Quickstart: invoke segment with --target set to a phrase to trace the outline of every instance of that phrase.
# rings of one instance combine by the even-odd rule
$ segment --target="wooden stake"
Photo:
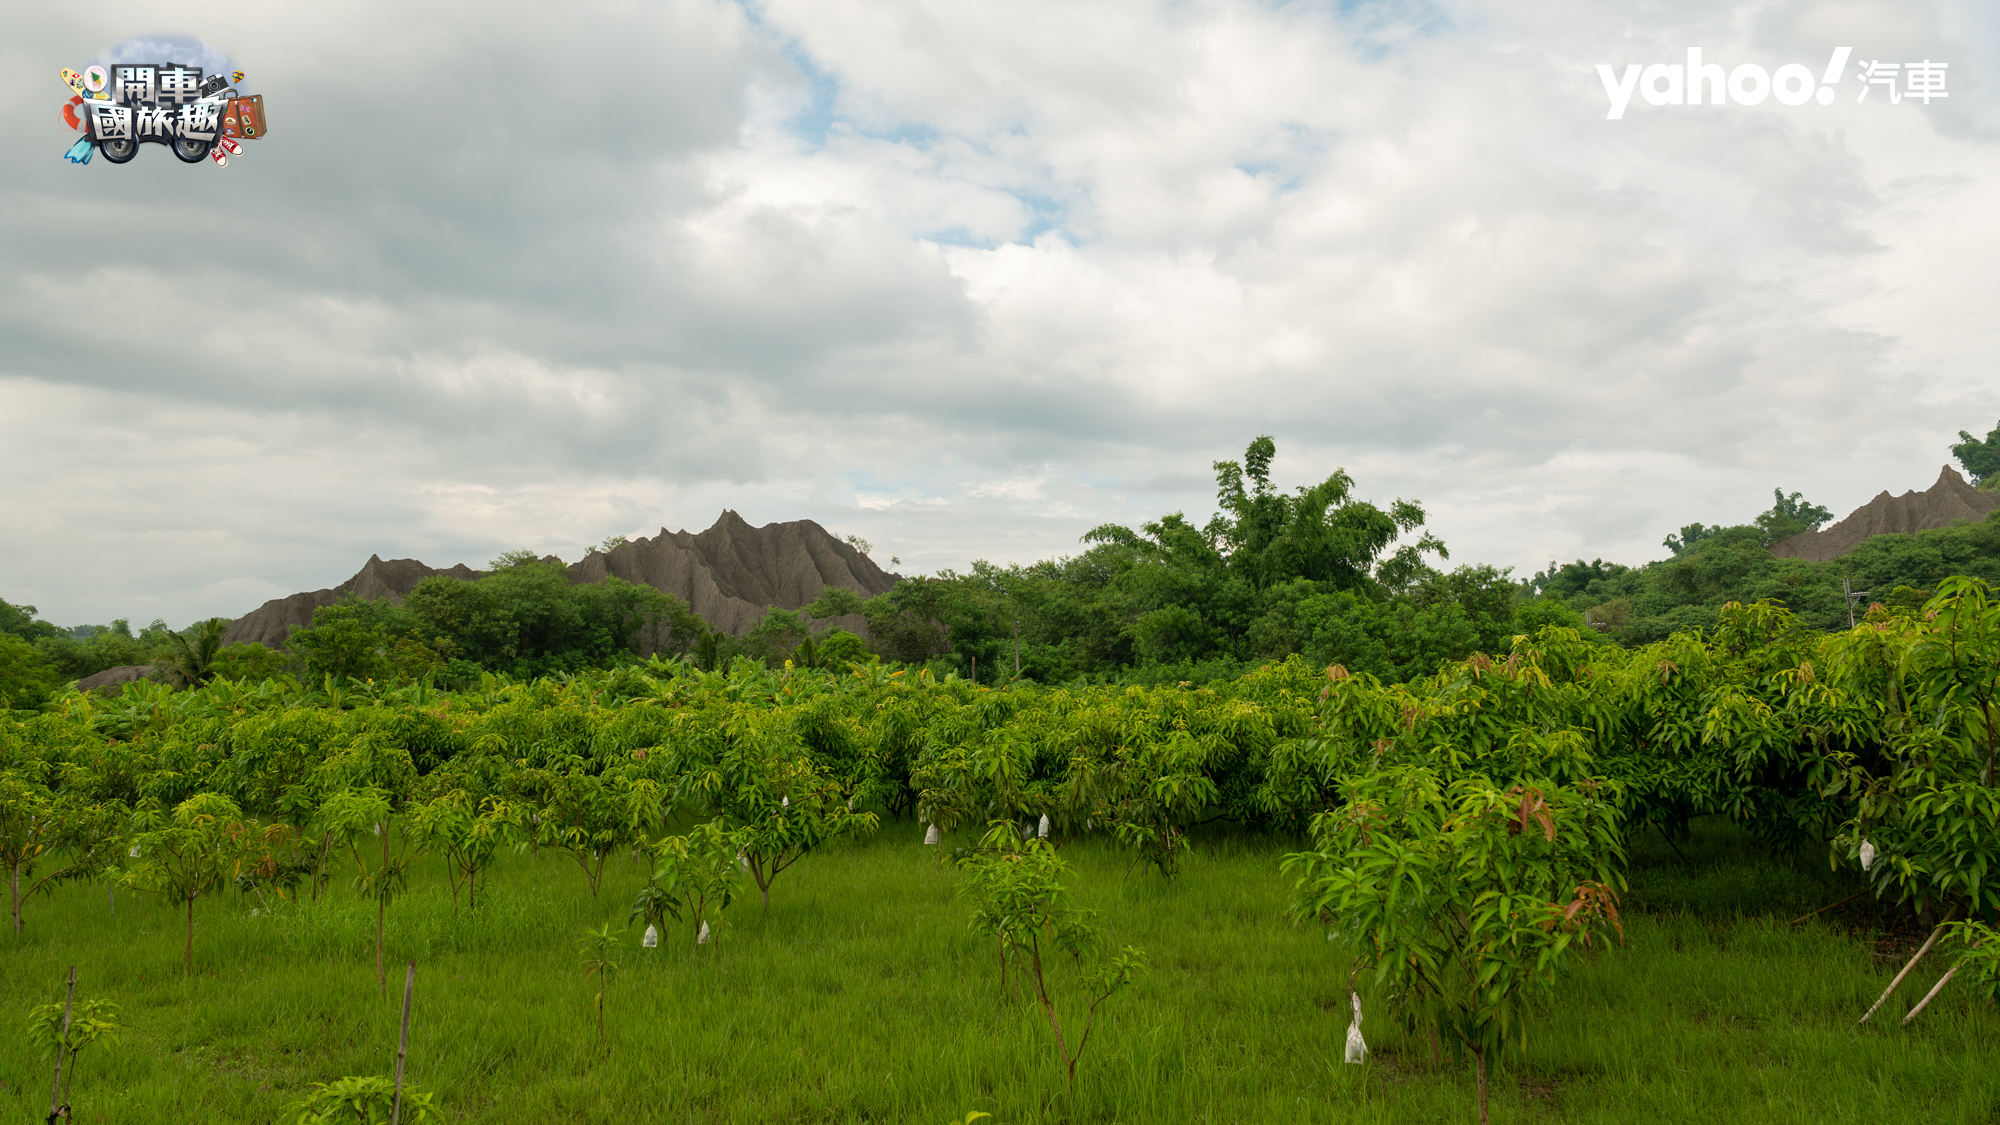
[[[56,1044],[54,1076],[51,1101],[50,1120],[55,1120],[60,1108],[60,1095],[62,1082],[63,1052],[71,1016],[76,975],[76,967],[71,965],[68,976],[68,989],[65,1002],[63,1020]]]
[[[1962,961],[1948,970],[1925,996],[1904,1018],[1903,1025],[1907,1026],[1916,1019],[1927,1006],[1943,989],[1963,965]]]
[[[415,973],[415,962],[410,960],[407,965],[406,986],[399,1045],[396,1063],[394,1099],[392,1105],[391,1125],[399,1125],[400,1106],[407,1049],[407,1042]]]
[[[1955,903],[1943,920],[1933,931],[1929,938],[1891,982],[1875,1003],[1857,1023],[1864,1025],[1889,998],[1919,961],[1926,955],[1943,934],[1946,925],[1956,913],[1957,907]]]
[[[1959,966],[1954,965],[1933,987],[1923,998],[1903,1019],[1903,1026],[1908,1026],[1942,990],[1958,971]]]

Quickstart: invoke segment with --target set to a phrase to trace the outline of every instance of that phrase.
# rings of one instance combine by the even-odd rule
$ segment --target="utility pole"
[[[1018,614],[1014,620],[1014,678],[1018,681],[1021,675],[1019,628],[1019,619]]]
[[[1843,591],[1848,613],[1850,630],[1856,625],[1854,607],[1859,600],[1868,596],[1869,591],[1852,591],[1851,579],[1843,578]]]

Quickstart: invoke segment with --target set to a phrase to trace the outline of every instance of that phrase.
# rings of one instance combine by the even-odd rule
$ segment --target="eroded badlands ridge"
[[[725,510],[713,526],[698,534],[662,529],[656,537],[635,539],[608,552],[595,552],[567,568],[570,582],[593,582],[610,575],[680,596],[713,628],[740,635],[752,627],[774,606],[794,611],[808,604],[828,585],[849,588],[865,598],[885,592],[901,577],[881,570],[872,560],[810,519],[752,527],[732,510]],[[309,624],[314,609],[338,602],[345,595],[401,601],[423,578],[440,574],[467,580],[483,573],[459,564],[444,570],[410,559],[385,560],[373,555],[357,574],[338,586],[272,600],[233,622],[224,643],[258,643],[279,648],[291,629]],[[856,616],[832,622],[859,632],[865,627]]]

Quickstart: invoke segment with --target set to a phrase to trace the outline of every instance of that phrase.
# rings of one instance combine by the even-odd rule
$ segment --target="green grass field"
[[[803,861],[777,883],[768,915],[751,896],[726,914],[716,944],[698,949],[684,930],[646,952],[629,930],[608,1004],[609,1052],[600,1051],[578,943],[585,927],[623,918],[644,873],[621,862],[594,901],[574,865],[553,855],[507,857],[477,915],[454,911],[440,871],[430,867],[388,916],[389,998],[376,989],[372,909],[338,882],[330,900],[252,916],[253,899],[211,898],[198,907],[195,974],[182,972],[180,919],[161,905],[121,894],[110,917],[104,887],[69,887],[29,905],[27,931],[7,937],[0,991],[0,1110],[9,1122],[43,1119],[51,1073],[27,1048],[21,1022],[29,1006],[59,998],[67,966],[79,967],[79,993],[122,1004],[123,1041],[84,1056],[71,1096],[80,1122],[281,1122],[310,1082],[393,1070],[404,959],[419,963],[408,1077],[437,1094],[451,1122],[947,1122],[979,1108],[999,1122],[1466,1122],[1475,1119],[1470,1065],[1432,1065],[1427,1040],[1405,1038],[1381,1003],[1368,1003],[1369,1064],[1344,1066],[1346,950],[1283,918],[1287,885],[1276,869],[1285,840],[1211,837],[1172,886],[1096,842],[1068,847],[1078,904],[1098,910],[1108,942],[1145,947],[1152,971],[1106,1007],[1070,1094],[1038,1011],[1001,998],[994,945],[969,932],[953,873],[907,822]],[[1724,829],[1707,828],[1684,851],[1640,846],[1633,865],[1626,946],[1601,952],[1566,981],[1526,1053],[1497,1072],[1492,1109],[1496,1122],[1956,1122],[2000,1120],[2000,1013],[1950,990],[1910,1029],[1899,1021],[1949,962],[1934,957],[1866,1029],[1854,1025],[1911,943],[1853,912],[1794,928],[1786,920],[1848,893],[1818,862],[1769,863]]]

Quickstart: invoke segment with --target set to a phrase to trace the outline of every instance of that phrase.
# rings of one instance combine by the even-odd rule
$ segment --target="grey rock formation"
[[[115,695],[121,691],[124,684],[135,681],[153,678],[154,669],[149,665],[118,666],[95,673],[77,682],[78,690],[85,692],[97,691],[104,694]]]
[[[755,626],[773,606],[795,611],[812,602],[828,584],[851,589],[866,599],[887,591],[897,580],[852,546],[835,538],[814,521],[804,520],[753,528],[734,511],[725,510],[713,526],[698,534],[662,529],[657,537],[636,539],[605,553],[593,553],[569,568],[571,581],[592,582],[610,575],[680,596],[710,626],[739,636]]]
[[[314,609],[335,604],[348,594],[365,599],[387,598],[399,603],[423,578],[440,574],[463,579],[475,578],[482,573],[459,564],[447,569],[432,568],[414,559],[384,560],[373,554],[362,569],[344,583],[328,589],[299,593],[273,600],[233,622],[224,638],[224,645],[259,643],[271,648],[280,648],[292,629],[309,625]]]
[[[1955,469],[1944,466],[1935,484],[1925,492],[1908,491],[1897,497],[1885,490],[1837,524],[1820,531],[1809,531],[1773,544],[1769,550],[1776,557],[1794,557],[1822,563],[1844,555],[1872,536],[1893,533],[1910,534],[1919,531],[1945,527],[1960,521],[1979,521],[2000,505],[2000,493],[1974,489]]]
[[[712,628],[740,635],[755,626],[772,606],[796,611],[813,601],[828,584],[851,589],[865,598],[888,591],[901,577],[881,570],[872,560],[810,519],[752,527],[734,511],[725,510],[713,526],[698,534],[662,529],[657,536],[632,540],[608,552],[593,552],[567,569],[570,582],[596,582],[610,575],[677,595]],[[309,625],[313,609],[338,602],[344,595],[400,601],[424,578],[438,573],[467,580],[482,574],[461,564],[443,571],[409,559],[385,561],[374,555],[358,574],[337,587],[275,599],[233,623],[224,641],[229,644],[256,642],[279,648],[292,628]],[[865,635],[865,620],[858,614],[814,623],[816,629],[840,627]],[[641,651],[652,651],[657,638],[646,638]]]

